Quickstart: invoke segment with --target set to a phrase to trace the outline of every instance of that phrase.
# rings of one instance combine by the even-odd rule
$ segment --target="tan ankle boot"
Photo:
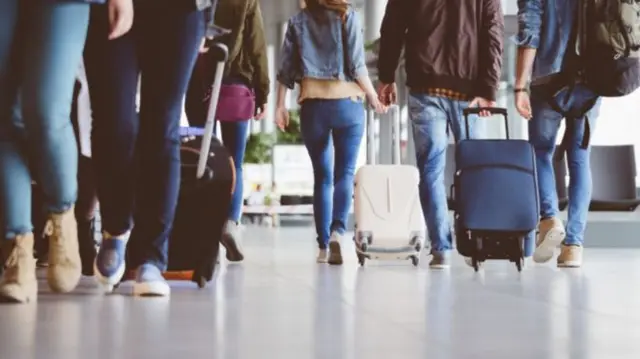
[[[37,300],[37,283],[35,261],[36,261],[33,254],[34,238],[32,233],[17,236],[14,240],[4,241],[2,248],[2,256],[5,268],[0,285],[0,300],[9,302],[20,303],[24,303]]]
[[[49,286],[54,292],[66,293],[72,291],[77,285],[81,277],[81,260],[79,250],[77,227],[73,206],[64,213],[58,214],[51,214],[45,228],[45,233],[49,238],[49,264],[47,276]]]

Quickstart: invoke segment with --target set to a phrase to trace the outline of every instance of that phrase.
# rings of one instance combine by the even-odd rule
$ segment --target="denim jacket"
[[[308,10],[302,10],[289,20],[283,45],[277,78],[280,83],[291,89],[304,78],[311,78],[325,80],[336,80],[353,81],[357,78],[369,74],[365,62],[365,54],[363,33],[358,14],[351,8],[347,14],[344,24],[335,12],[327,10],[322,13],[315,14]],[[346,35],[343,42],[343,29],[345,29]]]
[[[516,44],[523,47],[536,48],[537,50],[532,72],[532,81],[557,73],[561,71],[565,55],[576,19],[578,0],[518,0],[518,19],[519,29],[515,39]]]

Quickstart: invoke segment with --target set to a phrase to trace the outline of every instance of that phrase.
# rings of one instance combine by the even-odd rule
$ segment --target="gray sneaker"
[[[238,262],[243,261],[244,257],[238,244],[239,232],[238,224],[234,221],[228,220],[225,226],[223,234],[221,238],[221,244],[225,247],[226,251],[226,258],[231,262]]]
[[[446,269],[450,267],[450,251],[433,251],[431,252],[432,258],[429,264],[429,267],[433,269]]]

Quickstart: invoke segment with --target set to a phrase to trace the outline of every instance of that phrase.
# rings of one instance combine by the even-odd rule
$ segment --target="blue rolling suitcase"
[[[507,110],[500,108],[470,108],[464,110],[465,129],[467,136],[456,147],[456,171],[452,192],[455,203],[455,212],[454,221],[457,251],[462,255],[471,258],[474,269],[478,271],[480,263],[490,259],[509,260],[515,263],[520,272],[524,262],[524,238],[532,231],[536,229],[539,218],[539,201],[534,148],[525,140],[509,139],[508,129]],[[504,116],[507,135],[505,139],[468,139],[469,129],[468,116],[478,114],[482,109]]]

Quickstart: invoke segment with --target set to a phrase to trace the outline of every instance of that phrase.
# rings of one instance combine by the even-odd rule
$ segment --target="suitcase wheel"
[[[420,260],[419,256],[415,255],[410,257],[412,264],[417,267],[419,266]]]
[[[480,263],[476,257],[472,257],[472,267],[473,267],[475,272],[478,272],[480,268]]]
[[[365,264],[366,260],[366,256],[362,254],[358,253],[357,255],[359,264],[363,267]]]
[[[197,284],[199,289],[201,289],[205,288],[207,284],[207,279],[202,276],[200,276],[197,280]]]
[[[416,252],[419,253],[422,251],[423,247],[422,241],[420,237],[416,236],[411,239],[410,244],[414,246]]]

